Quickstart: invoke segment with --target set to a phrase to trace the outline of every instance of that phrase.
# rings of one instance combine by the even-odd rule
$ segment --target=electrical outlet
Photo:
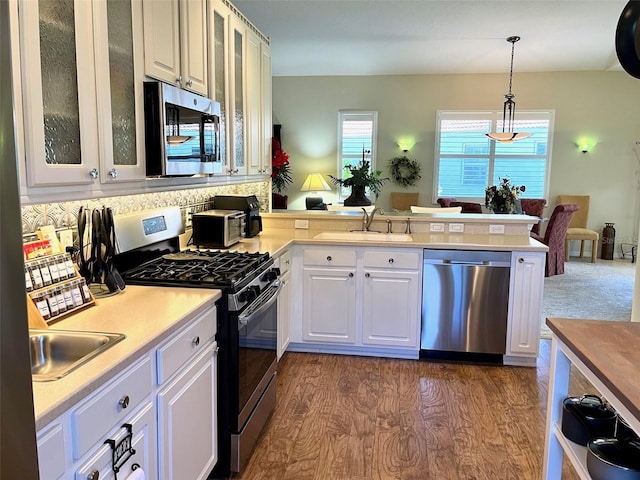
[[[463,233],[464,231],[464,224],[452,223],[450,224],[449,225],[449,232],[454,233]]]
[[[192,222],[193,208],[188,206],[185,210],[185,227],[188,228],[192,227]]]
[[[295,222],[294,227],[297,229],[308,229],[309,227],[309,222],[308,220],[296,219]]]
[[[492,234],[504,234],[505,232],[505,226],[503,225],[490,225],[489,228],[489,233]]]
[[[431,223],[429,229],[430,227],[430,232],[444,232],[445,230],[445,228],[444,223]]]

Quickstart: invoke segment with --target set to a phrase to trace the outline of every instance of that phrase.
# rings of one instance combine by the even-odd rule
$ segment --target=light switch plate
[[[431,223],[429,229],[430,227],[430,232],[444,232],[445,230],[445,228],[444,223]]]
[[[505,226],[503,225],[490,225],[489,228],[489,233],[492,234],[504,234],[505,232]]]
[[[450,224],[449,225],[449,232],[454,233],[463,233],[464,231],[464,224],[452,223]]]
[[[295,228],[298,229],[308,229],[309,227],[309,222],[308,220],[296,219],[294,225]]]

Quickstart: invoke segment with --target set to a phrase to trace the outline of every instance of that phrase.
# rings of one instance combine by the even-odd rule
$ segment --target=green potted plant
[[[345,206],[366,206],[371,205],[371,201],[366,195],[366,191],[367,187],[376,198],[380,195],[381,187],[390,179],[381,177],[383,171],[377,170],[374,171],[370,170],[370,162],[363,159],[359,165],[349,165],[345,166],[344,170],[347,175],[342,179],[329,175],[334,184],[341,187],[351,187],[351,195],[343,201]]]
[[[526,188],[524,185],[520,186],[513,186],[508,178],[499,178],[501,184],[487,187],[485,191],[485,206],[491,209],[494,213],[501,214],[510,214],[516,212],[516,205],[519,195],[525,192]]]

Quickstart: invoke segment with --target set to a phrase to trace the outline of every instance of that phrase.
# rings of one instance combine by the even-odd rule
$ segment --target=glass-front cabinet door
[[[94,27],[96,70],[96,79],[100,157],[102,161],[100,176],[102,183],[137,180],[144,177],[144,106],[142,87],[142,79],[144,75],[142,25],[142,3],[138,0],[94,0]]]
[[[142,140],[143,117],[141,95],[136,87],[143,75],[136,65],[142,61],[141,42],[137,37],[142,31],[142,26],[134,28],[136,22],[141,22],[141,3],[136,0],[19,0],[19,18],[27,183],[29,187],[53,185],[81,185],[144,178]],[[134,98],[140,99],[135,107]]]
[[[231,137],[229,154],[231,159],[228,173],[234,175],[243,175],[247,174],[246,149],[246,125],[245,76],[246,68],[245,64],[246,54],[246,26],[235,16],[231,18],[229,36],[230,52],[229,57],[229,113],[230,123],[228,132]]]
[[[27,182],[29,186],[64,184],[89,184],[95,182],[99,175],[97,153],[98,135],[96,121],[97,112],[93,55],[92,3],[81,0],[22,0],[19,5],[20,38],[25,126],[25,150],[27,165]]]
[[[220,162],[214,164],[214,175],[228,175],[230,169],[229,151],[227,128],[229,124],[228,67],[228,45],[230,10],[223,4],[222,0],[209,0],[207,7],[209,18],[209,30],[208,34],[210,59],[209,64],[209,96],[220,104]]]

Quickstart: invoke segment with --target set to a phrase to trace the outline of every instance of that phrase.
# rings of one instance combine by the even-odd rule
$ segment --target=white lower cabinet
[[[167,480],[206,479],[217,461],[216,374],[216,348],[215,343],[209,346],[165,387],[160,390],[157,397],[158,410],[159,452],[159,478]]]
[[[277,358],[279,360],[287,349],[290,341],[290,334],[291,288],[290,253],[288,250],[278,258],[278,264],[281,273],[279,278],[282,283],[282,288],[278,298],[277,319]]]
[[[118,450],[128,450],[126,438],[130,435],[130,444],[135,452],[119,461],[117,479],[126,479],[136,467],[142,468],[147,479],[174,480],[205,480],[217,461],[217,345],[214,339],[216,331],[216,307],[212,305],[181,328],[107,382],[39,431],[37,437],[39,467],[41,480],[60,480],[115,479],[110,440]]]
[[[134,469],[141,468],[145,474],[145,478],[156,478],[156,418],[154,405],[149,400],[133,417],[129,419],[111,436],[107,440],[115,446],[121,445],[128,446],[128,440],[123,441],[131,432],[130,445],[133,450],[127,459],[127,454],[123,455],[123,463],[118,463],[119,469],[115,474],[112,464],[113,448],[110,443],[105,443],[76,471],[74,480],[100,479],[108,480],[115,479],[117,472],[118,478],[126,479]]]
[[[513,251],[511,265],[511,282],[508,321],[506,353],[505,363],[514,364],[520,363],[519,358],[527,358],[534,363],[538,353],[542,315],[542,304],[544,284],[545,252],[523,252]]]
[[[419,347],[422,249],[362,247],[355,248],[337,246],[333,247],[304,247],[294,258],[299,259],[301,266],[293,271],[292,285],[296,286],[295,273],[302,275],[302,293],[301,328],[294,328],[295,315],[292,319],[292,342],[297,342],[294,349],[358,354],[417,358]],[[299,330],[299,338],[294,338]]]

